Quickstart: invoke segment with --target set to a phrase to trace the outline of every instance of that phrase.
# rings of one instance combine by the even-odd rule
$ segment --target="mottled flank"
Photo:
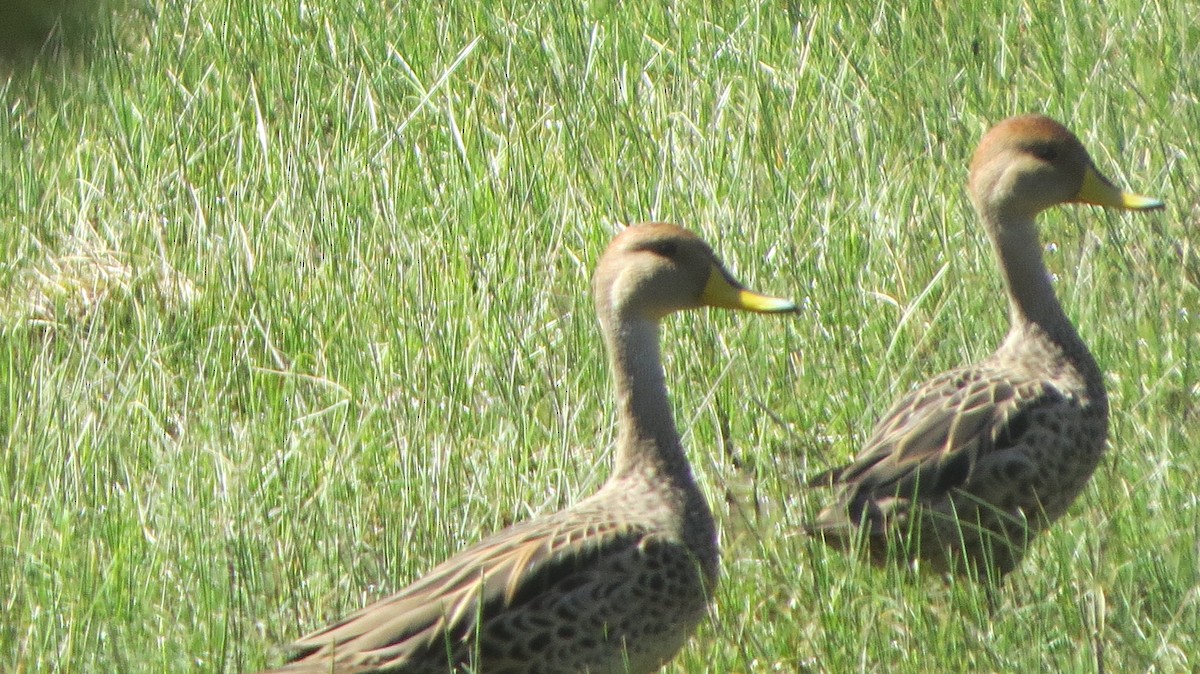
[[[984,362],[937,376],[904,397],[881,419],[854,462],[815,477],[812,485],[837,487],[836,502],[822,512],[808,530],[834,546],[852,549],[860,539],[876,564],[895,557],[917,560],[938,571],[1000,577],[1016,568],[1030,540],[1068,509],[1096,468],[1106,442],[1109,411],[1101,370],[1061,308],[1044,266],[1034,218],[1042,210],[1063,202],[1082,202],[1127,209],[1158,208],[1162,202],[1122,192],[1097,173],[1088,154],[1073,133],[1048,117],[1033,115],[1008,119],[985,135],[971,164],[970,191],[996,252],[1009,294],[1011,329],[1004,343]]]
[[[616,237],[600,261],[595,280],[596,304],[608,348],[617,402],[619,435],[613,476],[596,494],[564,511],[513,526],[457,554],[403,590],[295,643],[293,661],[274,672],[307,673],[395,672],[439,674],[454,671],[522,674],[584,672],[593,674],[654,672],[679,651],[704,615],[718,576],[718,550],[712,514],[695,483],[671,414],[659,352],[658,321],[671,312],[707,305],[771,312],[793,310],[794,304],[749,292],[732,281],[703,241],[677,226],[657,223],[632,226]]]

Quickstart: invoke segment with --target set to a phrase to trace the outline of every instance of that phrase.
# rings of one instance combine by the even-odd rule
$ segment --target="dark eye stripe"
[[[1058,158],[1058,150],[1055,146],[1047,144],[1038,144],[1030,147],[1029,150],[1033,155],[1044,161],[1053,162]]]
[[[655,253],[663,257],[670,258],[674,257],[677,252],[677,246],[674,242],[666,241],[664,242],[656,242],[649,245],[648,248]]]

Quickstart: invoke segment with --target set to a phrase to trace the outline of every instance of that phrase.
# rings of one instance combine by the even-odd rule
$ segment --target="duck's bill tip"
[[[737,308],[760,313],[794,313],[799,311],[798,305],[792,301],[786,299],[769,296],[742,289],[739,293],[738,304]]]
[[[1121,206],[1127,209],[1136,210],[1155,210],[1165,208],[1165,202],[1159,199],[1126,192],[1122,192]]]
[[[761,294],[744,288],[729,279],[721,269],[713,267],[700,299],[703,304],[715,307],[748,311],[760,313],[777,313],[796,312],[800,309],[793,301]]]
[[[1081,188],[1075,198],[1078,202],[1101,206],[1131,210],[1153,210],[1165,207],[1165,203],[1158,199],[1124,191],[1119,189],[1092,167],[1088,167]]]

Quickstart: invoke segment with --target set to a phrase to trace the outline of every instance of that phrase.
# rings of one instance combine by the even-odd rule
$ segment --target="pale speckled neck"
[[[1070,340],[1078,338],[1055,293],[1045,264],[1033,217],[1005,217],[997,213],[984,210],[980,213],[988,223],[988,229],[1010,299],[1010,318],[1014,327],[1024,323],[1033,323],[1052,338]]]
[[[641,316],[617,316],[603,323],[608,347],[617,408],[618,435],[614,477],[620,477],[636,471],[667,476],[692,477],[674,420],[668,396],[660,354],[658,322]]]
[[[1001,224],[996,213],[980,208],[982,217],[988,221],[988,229],[1009,296],[1011,325],[1009,334],[1002,351],[1009,352],[1020,351],[1023,358],[1035,357],[1050,369],[1069,367],[1082,377],[1091,397],[1102,402],[1105,396],[1101,372],[1097,363],[1064,311],[1058,299],[1045,266],[1040,242],[1032,215],[1023,217],[1010,216]],[[1040,341],[1041,346],[1031,348]]]

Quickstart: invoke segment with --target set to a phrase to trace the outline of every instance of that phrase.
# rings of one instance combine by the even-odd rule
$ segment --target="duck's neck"
[[[1022,218],[1009,217],[1001,228],[991,221],[988,228],[1010,298],[1010,333],[1000,350],[1017,350],[1021,357],[1050,358],[1055,365],[1066,363],[1083,378],[1093,403],[1105,410],[1106,400],[1102,374],[1094,358],[1066,315],[1055,293],[1045,266],[1033,215]],[[981,208],[984,219],[997,216]],[[1046,350],[1047,341],[1054,346],[1052,350]]]
[[[673,476],[691,479],[691,474],[674,421],[668,397],[660,355],[658,322],[644,317],[619,316],[603,322],[616,398],[618,427],[617,451],[613,477],[642,474],[662,477]]]
[[[1078,336],[1066,315],[1054,291],[1049,274],[1045,266],[1040,242],[1032,215],[1017,216],[980,209],[983,218],[990,221],[988,227],[1010,300],[1010,320],[1014,330],[1035,326],[1056,340],[1078,341]]]

